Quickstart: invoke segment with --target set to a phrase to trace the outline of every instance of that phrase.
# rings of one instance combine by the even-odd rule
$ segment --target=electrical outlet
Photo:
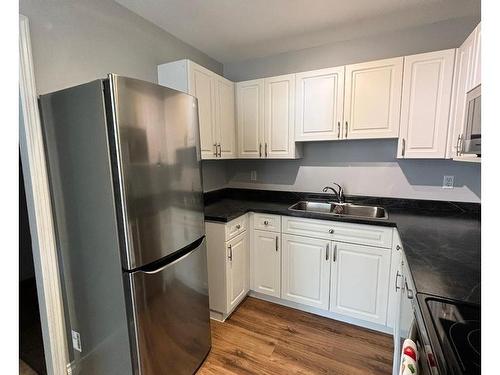
[[[442,187],[448,189],[453,189],[454,187],[454,176],[444,176],[443,179],[443,183]]]
[[[71,329],[72,336],[72,340],[73,348],[78,351],[81,352],[82,352],[82,348],[81,343],[80,333],[76,331],[72,330]]]
[[[250,174],[250,180],[252,181],[256,181],[257,179],[257,171],[253,170],[252,170]]]

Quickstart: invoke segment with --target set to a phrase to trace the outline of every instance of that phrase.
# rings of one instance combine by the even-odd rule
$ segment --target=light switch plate
[[[443,178],[443,183],[442,187],[446,189],[453,189],[454,187],[454,176],[446,176],[446,174]]]

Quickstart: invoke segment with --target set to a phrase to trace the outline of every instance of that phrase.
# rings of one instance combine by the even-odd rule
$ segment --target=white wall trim
[[[29,28],[29,22],[27,17],[20,15],[19,26],[19,91],[22,113],[24,121],[20,126],[19,140],[27,202],[36,279],[46,363],[48,374],[58,375],[67,373],[68,354],[66,342],[64,314],[58,267],[58,261],[49,187],[46,168],[44,147],[40,119],[39,115]]]

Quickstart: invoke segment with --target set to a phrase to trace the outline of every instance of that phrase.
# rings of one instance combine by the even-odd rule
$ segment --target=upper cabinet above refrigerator
[[[164,64],[158,66],[158,83],[162,85],[182,91],[194,96],[198,99],[201,155],[202,159],[226,159],[235,158],[237,154],[236,145],[235,91],[234,83],[199,65],[189,60],[185,59]]]

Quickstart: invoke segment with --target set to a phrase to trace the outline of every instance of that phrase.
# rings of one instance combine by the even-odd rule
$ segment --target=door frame
[[[28,18],[20,14],[19,23],[19,82],[20,114],[24,120],[19,122],[19,146],[22,163],[22,171],[24,178],[34,264],[45,358],[48,374],[58,375],[67,373],[68,355],[63,303],[59,272],[55,233],[52,212],[51,200],[45,158],[45,153],[38,104]]]

